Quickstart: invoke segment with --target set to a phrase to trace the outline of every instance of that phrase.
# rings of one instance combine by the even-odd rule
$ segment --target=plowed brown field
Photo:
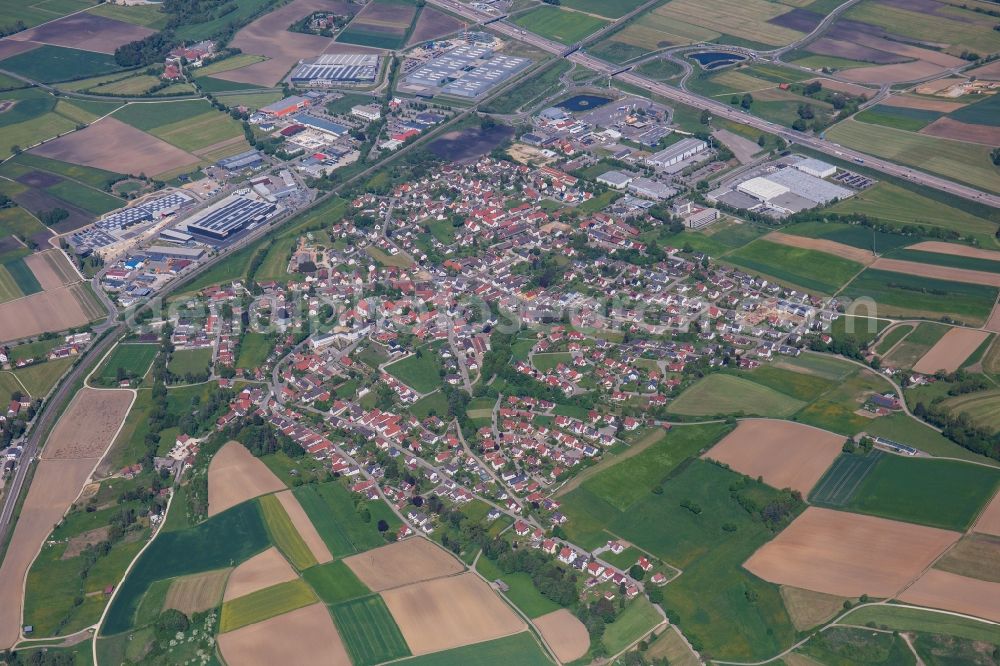
[[[209,482],[209,516],[215,515],[252,498],[278,491],[285,490],[285,485],[260,460],[256,458],[239,442],[231,441],[224,445],[216,454],[210,463],[208,472]]]
[[[757,551],[744,563],[744,567],[759,577],[772,582],[840,596],[856,597],[865,594],[880,597],[891,597],[928,567],[934,559],[959,538],[960,533],[811,506],[775,538]]]

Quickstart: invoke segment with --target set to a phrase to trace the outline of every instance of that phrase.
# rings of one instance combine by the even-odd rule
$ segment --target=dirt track
[[[767,484],[777,488],[793,488],[806,496],[840,453],[844,437],[792,422],[775,420],[742,420],[738,427],[702,456],[727,464],[735,470],[754,478],[761,476]]]
[[[417,582],[454,574],[461,572],[465,569],[451,554],[424,538],[414,537],[346,558],[344,561],[363,583],[376,592]]]
[[[247,560],[235,568],[229,578],[225,590],[224,601],[228,601],[274,585],[294,580],[298,577],[296,573],[276,548],[272,547]]]
[[[912,371],[925,374],[933,374],[939,370],[951,373],[958,369],[964,362],[980,345],[988,337],[989,333],[984,331],[960,328],[952,328],[913,366]]]
[[[535,619],[533,623],[561,662],[568,663],[576,660],[585,655],[589,647],[590,639],[586,628],[580,620],[567,609],[560,609]]]
[[[943,571],[933,569],[928,571],[899,596],[899,600],[909,603],[968,614],[994,621],[1000,621],[1000,583],[996,583],[974,579]]]
[[[320,603],[295,610],[218,636],[219,649],[227,663],[242,666],[272,666],[276,664],[298,665],[305,664],[320,666],[351,666],[351,662],[329,613],[324,605]]]
[[[1000,273],[994,273],[932,265],[911,261],[880,258],[870,265],[873,269],[903,273],[938,279],[975,284],[979,284],[1000,287]]]
[[[893,596],[932,563],[935,558],[960,537],[960,533],[862,515],[814,507],[810,507],[787,528],[751,556],[743,566],[767,581],[840,596],[855,597],[865,594],[877,597]]]
[[[875,261],[876,257],[869,251],[825,239],[812,238],[775,231],[766,236],[765,240],[792,247],[815,250],[867,265]]]
[[[209,484],[209,516],[213,516],[254,497],[287,489],[285,485],[260,460],[256,458],[239,442],[231,441],[224,445],[216,454],[210,463],[208,472]]]
[[[475,574],[470,572],[457,576],[451,576],[400,587],[384,592],[382,596],[414,655],[421,655],[503,637],[523,631],[527,625]]]

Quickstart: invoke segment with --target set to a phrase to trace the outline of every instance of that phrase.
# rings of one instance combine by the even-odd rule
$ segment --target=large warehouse
[[[479,44],[464,44],[453,49],[417,68],[405,78],[405,83],[411,88],[431,93],[436,92],[470,98],[479,96],[528,67],[533,62],[529,59],[494,53],[492,48]]]
[[[325,87],[346,83],[374,83],[377,77],[380,64],[380,56],[373,54],[324,54],[311,61],[302,61],[292,72],[289,78],[291,85],[311,87]]]
[[[691,138],[686,138],[646,158],[646,163],[655,167],[664,168],[672,166],[707,149],[708,147],[707,143],[699,139]]]
[[[253,224],[265,221],[277,210],[278,206],[249,193],[237,193],[206,209],[194,218],[186,222],[186,228],[189,233],[218,240],[223,240]]]

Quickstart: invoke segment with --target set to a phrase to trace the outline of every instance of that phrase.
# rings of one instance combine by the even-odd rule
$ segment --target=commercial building
[[[281,118],[295,113],[309,107],[310,101],[308,98],[300,96],[292,96],[283,99],[259,109],[259,113],[269,117]]]
[[[367,105],[357,105],[351,108],[351,115],[356,116],[369,121],[378,121],[381,117],[381,107],[374,104]]]
[[[652,166],[662,168],[669,167],[677,164],[682,161],[706,150],[708,146],[706,142],[699,139],[691,138],[686,138],[646,158],[646,163]]]
[[[293,121],[306,127],[339,137],[348,133],[349,129],[343,125],[304,113],[300,113],[292,117]]]
[[[631,193],[643,197],[656,200],[664,200],[676,195],[678,190],[665,184],[644,177],[640,177],[632,180],[627,189]]]
[[[432,95],[437,92],[468,98],[477,97],[531,65],[530,59],[494,53],[493,49],[488,46],[480,44],[464,44],[453,49],[417,68],[405,78],[405,84],[410,88]]]
[[[192,234],[219,240],[223,240],[237,232],[264,221],[278,209],[275,204],[244,191],[232,195],[203,211],[194,218],[186,222],[187,231]]]
[[[851,190],[824,180],[797,168],[785,168],[767,176],[768,180],[784,187],[794,194],[815,204],[826,204],[836,199],[843,199],[854,195]]]
[[[800,161],[793,164],[794,168],[807,174],[819,178],[827,178],[835,175],[837,168],[833,165],[814,158],[805,158]]]
[[[156,260],[167,258],[183,259],[195,261],[201,258],[205,252],[204,248],[196,248],[154,245],[150,247],[146,251],[150,258]]]
[[[737,187],[737,190],[754,198],[762,202],[767,202],[789,192],[788,188],[764,177],[756,177],[740,183]]]
[[[289,78],[292,85],[310,87],[327,87],[338,84],[351,83],[361,84],[374,83],[377,77],[380,64],[380,56],[373,54],[324,54],[311,61],[303,61],[295,68]]]
[[[259,166],[263,161],[263,156],[258,150],[250,150],[222,159],[217,162],[217,166],[228,171],[238,171],[244,168],[253,168]]]
[[[619,171],[612,170],[600,175],[596,179],[597,182],[619,190],[624,189],[633,181],[634,177],[628,174],[623,173]]]

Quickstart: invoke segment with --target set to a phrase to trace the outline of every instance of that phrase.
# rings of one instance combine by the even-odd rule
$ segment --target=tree
[[[642,567],[637,564],[635,564],[630,567],[629,571],[629,575],[635,580],[640,581],[644,578],[645,572]]]
[[[765,146],[766,142],[766,135],[762,134],[758,138],[757,142],[758,146],[763,147]]]
[[[750,109],[754,101],[753,96],[749,93],[745,93],[741,99],[740,104],[743,109]]]
[[[700,120],[701,124],[705,125],[709,125],[711,121],[712,116],[710,111],[706,109],[701,113]]]
[[[174,634],[186,631],[190,624],[188,617],[183,613],[175,609],[167,609],[160,614],[155,623],[155,629],[157,636],[163,639],[173,638]]]
[[[1000,148],[994,148],[991,153],[991,159],[994,165],[1000,166]]]
[[[389,527],[388,523],[384,520],[380,519],[377,524],[377,528],[380,533],[384,533],[388,531]]]

